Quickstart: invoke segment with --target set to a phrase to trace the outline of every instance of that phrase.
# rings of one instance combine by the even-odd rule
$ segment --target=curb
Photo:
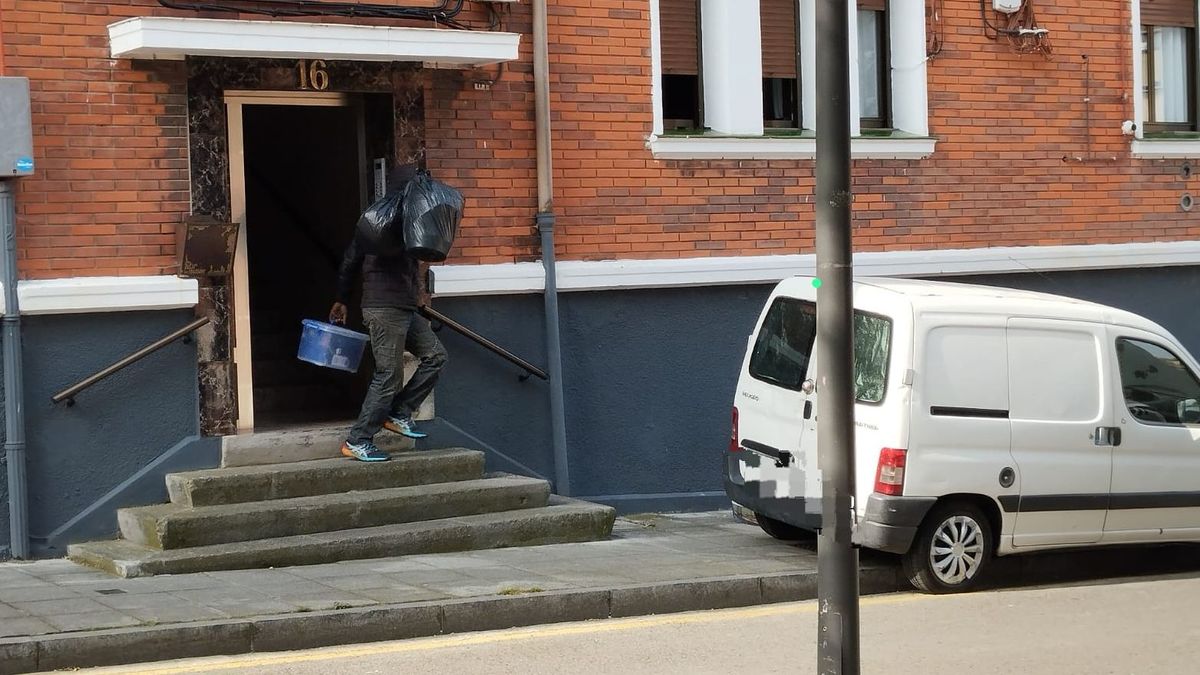
[[[306,649],[576,621],[727,608],[815,599],[816,595],[816,571],[729,576],[592,589],[544,592],[520,596],[490,596],[482,598],[387,605],[150,627],[125,628],[16,638],[0,638],[0,675],[14,675],[49,670],[118,665],[185,658]],[[895,568],[867,568],[860,571],[860,593],[864,595],[894,592],[907,587]]]

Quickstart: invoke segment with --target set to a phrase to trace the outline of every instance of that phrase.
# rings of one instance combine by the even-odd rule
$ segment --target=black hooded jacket
[[[419,283],[419,261],[410,255],[380,256],[367,254],[357,235],[346,251],[339,271],[337,301],[347,305],[353,290],[353,285],[361,270],[363,280],[361,304],[363,308],[394,308],[415,309],[419,303],[420,288]]]
[[[361,307],[366,308],[393,308],[414,309],[419,305],[420,293],[419,275],[420,263],[416,258],[405,253],[385,256],[371,254],[357,233],[345,252],[339,271],[336,300],[343,304],[348,304],[353,291],[353,286],[360,272],[363,279]],[[415,167],[408,165],[395,168],[389,177],[389,194],[403,189],[415,174]]]

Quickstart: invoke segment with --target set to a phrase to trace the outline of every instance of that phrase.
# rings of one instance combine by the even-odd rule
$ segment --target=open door
[[[231,193],[234,218],[242,223],[235,273],[235,358],[238,380],[239,430],[313,425],[354,419],[370,379],[373,365],[368,354],[356,374],[320,368],[296,359],[303,319],[325,320],[335,297],[337,275],[343,251],[353,235],[357,218],[379,189],[371,154],[388,151],[390,125],[379,113],[385,106],[390,110],[391,96],[302,93],[231,93],[227,95],[231,142]],[[360,316],[352,311],[348,328],[362,331]]]

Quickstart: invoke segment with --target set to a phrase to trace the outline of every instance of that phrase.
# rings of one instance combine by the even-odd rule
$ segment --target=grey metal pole
[[[817,387],[820,410],[817,430],[819,467],[822,478],[822,527],[818,539],[818,671],[823,675],[856,675],[860,672],[858,552],[852,543],[852,508],[855,483],[854,458],[853,319],[852,280],[851,179],[848,30],[848,0],[818,0],[816,7],[816,90],[817,94],[816,155],[816,247],[818,288],[817,295]]]
[[[555,489],[558,494],[568,497],[571,493],[567,450],[564,397],[562,379],[562,364],[559,319],[558,296],[556,283],[554,241],[554,213],[539,213],[537,219],[541,237],[544,265],[546,270],[544,302],[545,307],[551,413],[555,476]]]
[[[548,27],[546,0],[533,0],[535,115],[537,166],[538,208],[536,223],[539,230],[545,276],[544,303],[550,395],[551,419],[555,474],[555,489],[558,494],[568,497],[571,493],[569,474],[563,385],[561,348],[554,234],[555,218],[553,202],[550,101],[549,86]]]
[[[25,449],[23,370],[21,351],[20,311],[17,290],[18,278],[16,257],[15,196],[11,180],[0,179],[0,230],[4,239],[5,250],[3,272],[5,311],[3,319],[3,352],[5,407],[5,449],[8,480],[11,554],[15,559],[26,559],[30,557],[28,526],[28,506]]]
[[[538,205],[539,214],[553,212],[551,135],[548,41],[548,20],[546,0],[533,0],[533,11],[535,114]]]

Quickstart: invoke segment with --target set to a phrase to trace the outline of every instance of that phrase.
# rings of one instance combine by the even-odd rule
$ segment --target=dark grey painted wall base
[[[1200,295],[1200,266],[1191,266],[1047,273],[979,276],[950,278],[946,280],[1017,288],[1066,296],[1108,305],[1139,314],[1167,328],[1193,356],[1200,358],[1200,312],[1193,310]]]
[[[721,491],[721,457],[727,440],[731,401],[746,340],[770,286],[603,292],[563,293],[560,303],[571,495],[688,495]],[[518,369],[447,329],[438,332],[451,356],[437,390],[437,415],[541,475],[555,476],[550,438],[548,386],[536,378],[518,381]],[[433,306],[535,364],[545,367],[543,309],[540,295],[437,299]]]
[[[183,457],[194,451],[176,448],[182,440],[199,435],[196,345],[176,342],[79,394],[76,406],[52,405],[49,397],[193,320],[191,309],[24,317],[22,341],[25,370],[26,451],[31,535],[40,535],[49,553],[57,553],[75,534],[86,538],[99,531],[99,523],[108,518],[115,532],[115,506],[106,509],[97,505],[119,498],[125,488],[137,492],[141,480],[153,481],[147,470],[173,448]],[[5,480],[0,480],[0,542],[9,546],[8,494]]]
[[[166,502],[168,498],[165,477],[168,473],[210,468],[220,465],[221,439],[193,436],[182,440],[146,466],[88,506],[66,523],[47,535],[31,535],[32,547],[38,557],[64,556],[68,545],[85,541],[116,538],[118,532],[116,515],[117,509]]]
[[[708,492],[636,495],[584,495],[577,498],[585,501],[604,504],[614,507],[619,515],[626,515],[642,513],[671,513],[709,511],[730,508],[730,501],[723,491],[710,491]]]
[[[426,439],[418,440],[416,444],[419,450],[453,447],[461,447],[484,452],[486,471],[510,473],[547,480],[553,480],[531,468],[445,419],[437,418],[421,424],[421,430],[429,435]]]
[[[728,505],[721,493],[722,452],[727,442],[732,398],[746,343],[772,285],[565,293],[561,299],[564,376],[572,494],[611,504],[622,512],[718,509]],[[177,343],[81,395],[75,408],[49,405],[49,395],[189,321],[190,310],[31,317],[24,323],[32,532],[43,535],[44,551],[53,552],[74,538],[97,536],[118,504],[161,501],[162,472],[215,464],[208,444],[178,445],[198,433],[195,347]],[[438,388],[434,442],[484,449],[490,469],[541,477],[554,477],[546,385],[538,379],[519,380],[520,370],[460,336],[445,330],[438,333],[450,352],[450,361]],[[951,280],[1038,290],[1091,300],[1137,312],[1170,329],[1194,355],[1200,355],[1200,312],[1191,311],[1200,292],[1200,266],[962,277]],[[538,366],[546,366],[542,304],[538,295],[440,299],[434,306]],[[0,479],[0,553],[8,547],[7,493]]]

